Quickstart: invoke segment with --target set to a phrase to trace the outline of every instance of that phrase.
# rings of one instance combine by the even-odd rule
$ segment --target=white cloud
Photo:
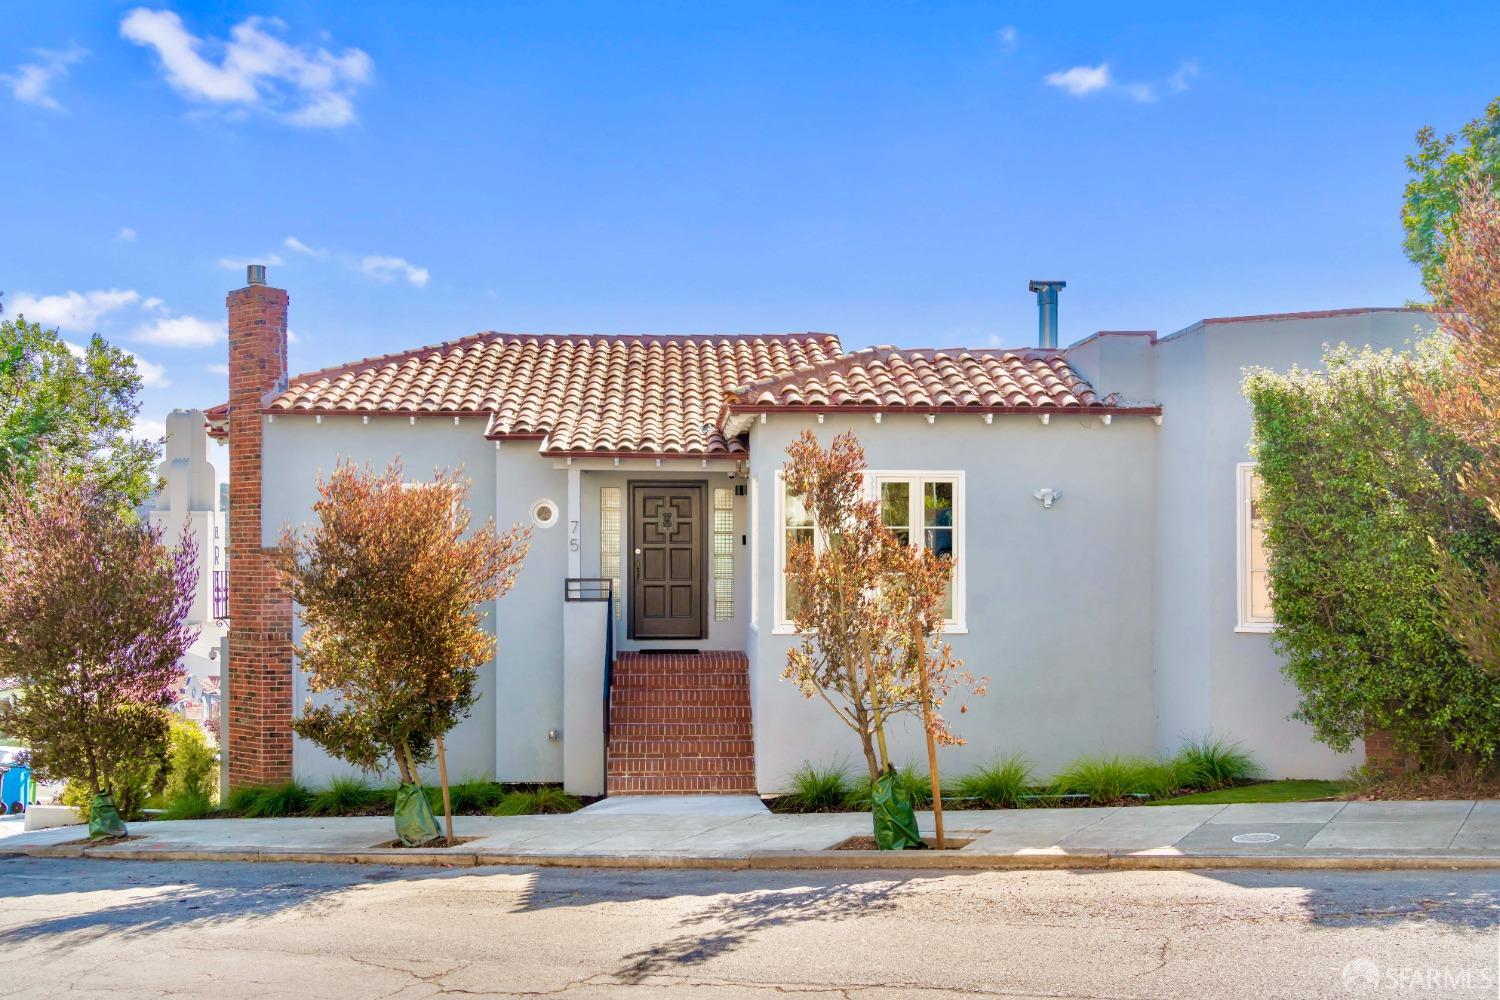
[[[277,35],[286,25],[276,18],[249,17],[232,28],[229,42],[197,36],[188,31],[176,12],[143,8],[132,9],[121,21],[120,32],[127,40],[155,50],[168,83],[187,98],[211,104],[261,109],[293,125],[311,128],[338,128],[356,120],[353,95],[373,78],[373,60],[359,48],[349,48],[337,53],[321,47],[293,46]]]
[[[280,266],[285,263],[284,259],[276,253],[269,253],[264,255],[243,257],[220,257],[217,262],[219,267],[229,270],[243,272],[247,265],[254,264],[259,264],[267,266]]]
[[[127,351],[134,360],[137,371],[141,378],[143,388],[166,388],[172,384],[166,376],[164,366],[147,360],[135,353]]]
[[[403,258],[394,256],[369,255],[362,258],[360,262],[360,271],[380,281],[389,281],[400,276],[416,287],[424,287],[428,282],[430,275],[426,268],[411,264]]]
[[[1167,79],[1168,86],[1175,92],[1183,92],[1190,88],[1191,80],[1199,74],[1199,65],[1196,59],[1183,60],[1178,69]]]
[[[29,321],[62,330],[90,333],[94,331],[101,317],[140,300],[140,294],[134,290],[109,289],[85,292],[69,291],[64,294],[40,297],[19,293],[10,305],[15,312],[24,315]]]
[[[116,239],[121,242],[128,242],[132,243],[136,241],[138,235],[135,229],[128,227],[121,227],[117,234]]]
[[[78,62],[89,54],[87,50],[73,43],[65,50],[33,49],[32,53],[37,61],[20,64],[13,74],[0,74],[0,82],[10,87],[15,100],[59,112],[66,110],[49,91],[54,83],[68,76],[69,66]]]
[[[998,29],[997,37],[1001,51],[1005,54],[1012,54],[1018,49],[1018,30],[1011,24]]]
[[[219,363],[206,365],[206,370],[213,374],[227,376],[229,371],[227,364]]]
[[[209,322],[190,315],[163,317],[137,328],[132,337],[136,341],[163,346],[193,348],[209,347],[221,341],[225,335],[225,324],[221,322]]]
[[[326,255],[326,251],[312,248],[294,236],[289,236],[283,241],[283,245],[288,249],[307,255],[317,257],[321,257]]]
[[[1107,63],[1102,63],[1096,67],[1076,66],[1064,71],[1049,73],[1044,79],[1047,84],[1065,91],[1075,97],[1082,97],[1095,92],[1109,88],[1113,83],[1111,72]]]
[[[166,436],[166,430],[164,422],[156,420],[138,417],[134,422],[131,433],[134,438],[142,440],[159,441]]]
[[[157,311],[163,309],[164,303],[162,299],[158,297],[149,297],[141,303],[142,308],[149,311]]]
[[[288,343],[290,344],[294,344],[299,342],[301,338],[292,330],[289,327],[287,331]]]
[[[1075,98],[1084,98],[1097,93],[1109,92],[1118,94],[1138,103],[1157,103],[1163,87],[1175,93],[1181,93],[1189,89],[1191,81],[1198,73],[1198,61],[1190,59],[1182,62],[1176,71],[1163,81],[1125,81],[1115,78],[1107,62],[1094,67],[1083,65],[1045,75],[1044,81],[1047,85],[1059,88]]]

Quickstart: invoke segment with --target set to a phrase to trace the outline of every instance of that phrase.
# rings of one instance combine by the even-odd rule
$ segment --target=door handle
[[[638,582],[641,578],[641,550],[638,548],[634,550],[635,559],[633,559],[634,573],[635,578]]]

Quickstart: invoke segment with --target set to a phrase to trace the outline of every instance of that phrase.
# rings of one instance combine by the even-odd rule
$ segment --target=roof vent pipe
[[[247,285],[252,286],[262,286],[266,285],[266,266],[259,264],[249,264],[247,267]]]
[[[1038,280],[1034,279],[1029,282],[1028,289],[1037,294],[1038,315],[1039,347],[1043,349],[1055,349],[1058,345],[1058,299],[1059,291],[1066,286],[1066,282],[1057,280]]]

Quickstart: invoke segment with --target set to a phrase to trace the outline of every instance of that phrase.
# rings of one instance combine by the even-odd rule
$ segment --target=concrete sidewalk
[[[390,817],[159,821],[130,824],[132,841],[89,847],[84,827],[68,827],[11,836],[0,842],[0,856],[13,855],[182,860],[303,861],[460,865],[497,864],[641,867],[792,868],[1193,868],[1218,867],[1401,868],[1500,868],[1500,801],[1335,802],[947,812],[944,823],[950,836],[974,838],[962,850],[909,852],[831,851],[846,838],[872,832],[867,813],[774,815],[753,799],[700,797],[688,800],[621,797],[567,816],[455,817],[456,836],[470,840],[448,849],[395,849],[379,847],[395,836]],[[921,813],[923,833],[931,831],[931,813]]]

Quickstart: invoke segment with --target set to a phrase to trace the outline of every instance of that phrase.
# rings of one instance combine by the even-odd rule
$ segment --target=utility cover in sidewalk
[[[1245,834],[1237,835],[1231,839],[1236,843],[1245,844],[1267,844],[1275,842],[1280,839],[1280,835],[1269,833],[1249,833]]]

